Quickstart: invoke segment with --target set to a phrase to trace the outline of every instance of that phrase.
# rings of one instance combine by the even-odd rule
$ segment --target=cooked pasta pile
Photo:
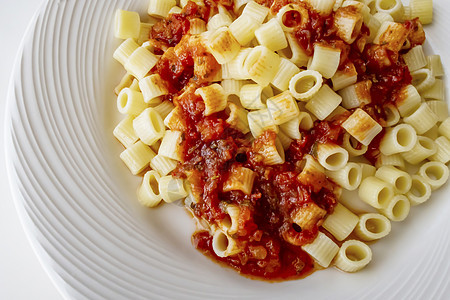
[[[392,222],[402,221],[409,215],[410,207],[426,202],[433,191],[441,187],[449,178],[450,144],[450,120],[444,96],[443,67],[439,55],[426,55],[423,50],[425,35],[422,25],[432,22],[432,0],[411,0],[407,7],[399,0],[310,0],[300,1],[278,0],[149,0],[148,21],[143,22],[137,12],[118,10],[115,18],[115,36],[124,40],[113,54],[127,72],[116,89],[118,110],[125,116],[114,130],[114,135],[126,148],[119,156],[134,175],[144,175],[136,196],[142,205],[154,207],[162,202],[183,204],[198,221],[198,230],[193,236],[193,244],[202,252],[246,275],[277,280],[304,277],[317,268],[336,267],[347,272],[355,272],[365,267],[372,259],[372,252],[366,242],[379,239],[389,234]]]

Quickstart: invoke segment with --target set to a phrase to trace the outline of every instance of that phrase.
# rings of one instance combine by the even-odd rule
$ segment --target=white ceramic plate
[[[392,234],[373,246],[374,260],[364,271],[356,274],[346,274],[333,269],[317,272],[304,280],[276,283],[249,280],[210,261],[193,248],[189,239],[194,229],[191,218],[179,207],[167,205],[149,211],[137,203],[135,193],[138,179],[132,177],[118,158],[121,148],[112,136],[115,119],[115,97],[111,91],[124,71],[112,58],[112,53],[119,42],[112,35],[114,11],[119,8],[146,12],[147,0],[66,0],[54,0],[44,5],[33,20],[23,43],[23,53],[16,67],[10,91],[6,125],[6,145],[9,175],[20,216],[40,258],[63,295],[77,299],[154,299],[158,298],[189,299],[243,298],[272,299],[276,297],[310,299],[442,299],[449,295],[450,190],[448,186],[434,194],[429,202],[413,209],[407,220],[393,226]],[[450,4],[443,0],[435,0],[435,23],[427,27],[428,43],[435,53],[441,53],[445,66],[450,66],[449,48]]]

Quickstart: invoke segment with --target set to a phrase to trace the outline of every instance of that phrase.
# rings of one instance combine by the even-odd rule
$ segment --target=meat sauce
[[[332,213],[336,204],[338,187],[327,179],[309,185],[299,183],[297,177],[302,170],[302,160],[306,154],[315,155],[316,148],[319,143],[332,143],[341,144],[344,131],[340,125],[349,115],[345,114],[328,121],[316,121],[311,130],[301,132],[301,139],[293,141],[286,151],[285,163],[273,166],[264,165],[257,146],[277,137],[273,131],[266,131],[251,143],[241,132],[232,128],[226,123],[227,115],[224,111],[205,117],[203,112],[205,108],[202,99],[194,93],[195,89],[211,82],[220,66],[206,50],[202,43],[189,35],[189,19],[200,18],[207,21],[209,16],[217,10],[217,2],[208,1],[201,7],[190,1],[180,14],[174,14],[154,25],[149,37],[167,47],[159,61],[152,71],[158,73],[167,82],[170,93],[166,97],[180,108],[183,121],[182,150],[183,161],[172,174],[190,181],[192,193],[201,201],[191,205],[192,212],[198,218],[215,225],[226,217],[225,209],[227,204],[239,204],[239,224],[237,232],[232,236],[242,248],[242,252],[230,257],[219,258],[212,249],[212,237],[208,231],[197,231],[192,238],[194,246],[206,255],[246,275],[266,280],[281,280],[302,278],[314,271],[314,261],[299,247],[313,241],[318,233],[321,220],[309,229],[301,228],[291,220],[293,211],[309,203],[314,203],[328,213]],[[310,18],[307,23],[294,29],[294,34],[302,48],[312,56],[315,42],[325,43],[341,49],[340,70],[350,61],[354,64],[358,73],[358,81],[368,79],[373,81],[371,92],[372,102],[364,108],[382,124],[384,116],[383,104],[389,102],[395,89],[412,82],[407,68],[401,58],[393,54],[389,56],[391,64],[387,67],[378,65],[374,49],[368,44],[361,50],[357,42],[349,46],[336,36],[332,15],[324,18],[301,2],[309,11]],[[238,191],[223,192],[222,187],[232,166],[243,166],[257,173],[250,196]],[[273,13],[290,1],[282,0],[260,0],[259,3],[270,7]],[[376,161],[380,137],[376,138],[370,146],[367,157],[372,164]],[[364,26],[357,39],[363,39],[369,35],[368,29]],[[289,24],[297,24],[296,14],[287,15]],[[230,9],[233,1],[219,1]],[[411,22],[408,27],[413,29],[418,25]],[[286,243],[286,236],[296,242]]]

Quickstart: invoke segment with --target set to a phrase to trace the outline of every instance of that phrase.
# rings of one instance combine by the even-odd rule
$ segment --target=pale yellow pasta
[[[449,170],[447,166],[443,163],[436,161],[432,161],[424,164],[419,168],[418,174],[423,178],[425,182],[429,184],[431,188],[431,190],[435,190],[441,187],[448,180],[449,176]]]
[[[293,31],[296,25],[305,25],[309,18],[309,13],[307,9],[294,3],[289,3],[281,8],[278,12],[276,16],[277,21],[279,22],[283,30],[283,31],[288,32],[288,33]],[[295,15],[297,19],[298,22],[293,22],[293,24],[289,23],[285,23],[286,17],[290,14]]]
[[[441,100],[432,100],[430,101],[426,101],[426,102],[428,106],[433,112],[437,117],[437,121],[440,122],[444,121],[445,119],[449,117],[448,108],[447,103]]]
[[[370,143],[377,134],[382,131],[382,127],[369,115],[362,109],[358,108],[353,113],[341,126],[352,136],[363,145],[369,145]]]
[[[385,155],[390,155],[409,151],[413,148],[417,141],[417,135],[414,129],[411,125],[405,124],[400,124],[393,127],[387,128],[383,137],[380,142],[379,148],[381,152]]]
[[[266,102],[267,98],[263,92],[263,87],[257,84],[246,84],[241,87],[239,95],[240,101],[243,107],[250,110],[261,109],[266,108]]]
[[[128,61],[128,59],[132,54],[135,50],[139,48],[139,46],[135,41],[134,39],[130,38],[128,38],[120,44],[118,48],[114,51],[113,56],[114,60],[115,59],[123,65]]]
[[[326,16],[330,14],[333,10],[333,8],[335,4],[335,0],[307,0],[315,10],[319,12],[322,15]]]
[[[148,107],[144,100],[142,93],[132,90],[129,88],[122,89],[117,98],[117,106],[119,113],[126,114],[134,116],[139,115],[142,111]]]
[[[337,9],[334,15],[334,25],[336,28],[336,35],[344,41],[349,44],[353,43],[356,39],[361,31],[361,27],[363,23],[363,18],[359,11],[342,9]]]
[[[301,71],[292,77],[289,82],[289,90],[294,97],[298,100],[303,101],[307,101],[309,100],[318,93],[322,86],[323,80],[321,75],[319,72],[312,70],[305,70]]]
[[[268,85],[272,80],[277,72],[281,61],[281,58],[274,52],[264,46],[257,46],[250,51],[244,63],[244,70],[248,73],[250,78],[258,84],[264,87]]]
[[[265,6],[259,4],[254,1],[249,1],[245,6],[242,12],[242,15],[249,15],[259,23],[259,25],[263,23],[265,19],[269,12],[269,8]]]
[[[439,136],[439,127],[436,125],[433,126],[433,127],[424,133],[422,135],[429,138],[433,140],[437,139]]]
[[[412,185],[410,190],[406,195],[409,200],[411,205],[418,205],[423,203],[427,201],[431,196],[431,188],[430,186],[421,176],[417,175],[413,175],[411,176],[412,180]]]
[[[372,43],[374,40],[377,34],[377,33],[381,26],[381,23],[379,19],[374,16],[371,15],[368,19],[368,20],[365,24],[369,30],[370,32],[370,34],[367,40],[368,43]]]
[[[255,32],[255,36],[259,44],[263,45],[270,49],[270,50],[275,51],[283,49],[288,46],[286,37],[277,19],[273,18],[266,23],[259,27]]]
[[[150,167],[154,170],[158,172],[161,176],[165,176],[167,175],[176,168],[177,164],[177,162],[176,161],[172,159],[159,154],[158,154],[151,160],[150,164]]]
[[[229,173],[228,177],[223,184],[223,192],[227,192],[235,190],[243,191],[242,192],[247,195],[250,195],[253,187],[254,180],[256,177],[256,173],[250,169],[240,166],[236,167],[232,167]]]
[[[241,48],[240,44],[235,38],[227,27],[221,27],[216,30],[208,36],[208,41],[207,45],[211,53],[219,64],[224,64],[234,59],[239,52]]]
[[[408,116],[403,119],[405,123],[410,124],[416,130],[417,134],[422,134],[426,132],[432,128],[437,122],[438,117],[436,115],[430,108],[427,103],[422,103],[417,110],[412,113],[412,114]]]
[[[424,24],[429,24],[432,22],[433,16],[433,1],[431,0],[410,0],[411,17],[414,18],[418,17],[421,23]]]
[[[331,79],[333,86],[333,90],[337,91],[349,86],[357,82],[357,79],[358,75],[355,67],[353,63],[348,63],[343,70],[339,70],[335,73]]]
[[[450,117],[446,119],[439,125],[438,129],[439,133],[439,134],[448,138],[449,140],[450,138]]]
[[[282,91],[286,90],[289,88],[289,84],[292,77],[296,74],[300,72],[300,70],[294,63],[287,59],[283,57],[282,57],[280,61],[280,64],[277,72],[271,82],[272,85],[278,89]]]
[[[165,119],[174,108],[174,106],[171,101],[165,100],[167,101],[164,101],[154,107],[153,107],[158,113],[161,117],[161,118]]]
[[[290,146],[291,142],[292,144],[293,139],[291,138],[282,131],[280,130],[277,135],[277,137],[279,140],[284,150],[287,150]]]
[[[386,117],[385,124],[384,123],[383,127],[390,127],[394,126],[399,123],[400,119],[400,114],[397,108],[394,104],[390,103],[383,105],[383,109],[385,113]]]
[[[266,102],[267,108],[270,114],[273,121],[276,125],[279,125],[289,121],[299,115],[299,109],[296,102],[288,90],[275,96],[268,98]]]
[[[308,130],[312,128],[313,126],[313,121],[309,113],[305,112],[299,112],[298,116],[295,117],[287,122],[280,124],[280,128],[289,138],[294,139],[299,139],[301,138],[300,129],[304,130]]]
[[[312,58],[311,63],[308,67],[309,70],[313,70],[317,71],[322,74],[322,76],[328,79],[332,77],[336,72],[339,65],[341,50],[336,48],[322,44],[314,44],[314,53]]]
[[[411,186],[411,176],[406,172],[398,169],[392,166],[382,166],[376,171],[375,176],[378,178],[388,183],[393,187],[396,194],[404,194],[410,190]]]
[[[115,25],[114,34],[116,38],[125,39],[131,38],[136,39],[139,37],[140,27],[140,17],[137,12],[129,11],[118,9],[115,14]]]
[[[426,99],[429,100],[444,100],[445,94],[445,88],[443,80],[439,79],[435,79],[435,83],[428,89],[421,92],[421,96]]]
[[[228,26],[232,23],[233,20],[229,14],[222,13],[218,13],[210,18],[207,24],[207,30],[212,32],[217,29],[221,27]]]
[[[363,242],[356,240],[348,240],[343,243],[338,252],[335,259],[334,264],[335,266],[343,271],[352,273],[360,270],[367,266],[372,259],[372,252],[369,246]]]
[[[162,18],[166,18],[171,8],[176,5],[176,1],[174,0],[149,0],[149,4],[147,12],[150,16],[158,17]]]
[[[430,88],[434,85],[435,81],[435,77],[432,74],[431,70],[424,68],[411,72],[412,80],[412,85],[414,85],[419,93],[424,91]]]
[[[223,88],[224,92],[227,96],[234,95],[238,96],[239,98],[241,88],[244,84],[245,81],[230,79],[225,79],[223,80],[222,80],[221,84]]]
[[[129,169],[134,176],[140,173],[149,166],[151,159],[156,155],[149,146],[145,144],[141,141],[137,141],[136,143],[129,147],[120,154],[120,157],[125,164]]]
[[[286,36],[289,45],[290,46],[279,52],[280,52],[280,55],[288,59],[292,62],[299,67],[303,67],[306,66],[310,58],[297,41],[294,35],[290,33],[287,33]]]
[[[427,67],[432,71],[432,75],[435,77],[440,77],[444,75],[445,75],[444,69],[442,63],[440,55],[431,55],[427,57]]]
[[[187,192],[186,192],[183,179],[175,178],[169,174],[168,176],[164,176],[160,177],[159,181],[159,185],[158,185],[161,196],[164,201],[168,203],[171,203],[184,198],[187,196]]]
[[[176,131],[166,130],[165,134],[161,142],[161,144],[158,151],[158,154],[178,161],[181,161],[181,155],[179,147],[181,140],[182,132],[178,131]]]
[[[325,83],[316,94],[306,103],[305,107],[314,115],[320,120],[323,120],[329,116],[339,105],[342,101],[341,96],[336,93]]]
[[[139,47],[130,55],[124,65],[124,68],[135,77],[140,80],[147,75],[157,62],[159,58],[155,55],[143,47]]]
[[[368,177],[373,176],[375,176],[376,170],[377,170],[376,167],[366,163],[359,163],[361,170],[361,181]]]
[[[344,115],[345,114],[349,113],[348,110],[347,110],[341,106],[338,106],[325,120],[330,121],[336,118]],[[300,104],[302,104],[304,103],[298,102],[300,107]]]
[[[133,119],[135,119],[131,116],[128,116],[121,121],[120,121],[113,131],[114,136],[118,139],[125,148],[127,148],[131,146],[136,142],[137,142],[139,138],[134,130],[133,125]]]
[[[336,0],[334,5],[333,7],[333,11],[335,11],[342,6],[342,5],[344,1],[345,0]]]
[[[229,102],[226,109],[225,110],[228,115],[228,119],[227,117],[226,122],[227,123],[233,128],[245,134],[251,131],[249,127],[247,114],[248,114],[247,110],[233,103]]]
[[[324,144],[317,144],[317,159],[322,166],[326,169],[331,171],[335,171],[341,169],[347,164],[348,160],[348,152],[341,147],[333,143],[328,143]]]
[[[367,151],[368,147],[360,143],[347,132],[343,135],[342,147],[348,152],[350,156],[358,156],[362,155]]]
[[[312,243],[301,246],[302,249],[306,252],[321,266],[325,268],[329,266],[331,262],[336,255],[340,248],[328,237],[323,233],[319,231],[318,235]]]
[[[444,136],[440,136],[434,141],[436,146],[436,153],[430,156],[429,159],[434,161],[438,161],[444,164],[448,163],[450,160],[450,140],[448,139]]]
[[[252,49],[250,48],[241,48],[241,49],[235,58],[231,61],[226,64],[222,65],[222,78],[225,79],[233,79],[237,80],[250,79],[250,77],[247,71],[244,67],[244,63],[248,55]]]
[[[136,91],[141,92],[139,85],[139,81],[137,79],[133,79],[133,80],[130,86],[128,87],[132,90]],[[159,100],[159,98],[155,98],[147,103],[149,106],[158,102]]]
[[[401,221],[405,220],[408,215],[410,211],[410,205],[411,207],[409,200],[406,196],[402,195],[395,195],[389,203],[386,208],[381,209],[378,211],[387,217],[392,221],[398,222]]]
[[[231,237],[230,236],[219,229],[218,229],[214,232],[212,240],[212,248],[215,254],[220,257],[226,257],[235,255],[242,251],[242,249],[237,245],[236,240]]]
[[[311,155],[310,154],[306,154],[303,158],[301,162],[301,173],[298,175],[297,180],[301,183],[305,185],[310,185],[314,183],[319,179],[324,178],[324,174],[325,170],[323,166]]]
[[[371,15],[371,11],[369,7],[362,1],[358,0],[358,1],[347,0],[343,3],[342,7],[352,6],[356,8],[356,9],[363,17],[364,22],[367,23]]]
[[[388,14],[392,16],[395,21],[401,21],[403,17],[404,13],[404,9],[401,0],[375,0],[375,7],[378,12],[383,12]]]
[[[382,166],[392,166],[397,167],[401,169],[405,169],[405,165],[403,157],[399,154],[388,155],[380,154],[376,161],[375,165],[378,169]]]
[[[144,206],[150,207],[154,207],[158,205],[162,201],[162,197],[159,190],[159,185],[160,175],[155,170],[150,170],[145,173],[143,180],[141,184],[138,189],[137,196],[139,203]]]
[[[383,12],[375,12],[377,13],[373,14],[373,17],[377,19],[380,23],[381,24],[385,22],[392,22],[394,21],[391,15],[387,13]]]
[[[423,136],[418,136],[416,143],[413,148],[409,151],[405,152],[401,154],[404,159],[409,163],[414,165],[419,163],[436,153],[437,149],[436,145],[433,140],[427,137]]]
[[[261,109],[263,110],[259,110],[253,111],[248,113],[247,118],[248,116],[248,122],[250,130],[253,136],[256,138],[266,130],[271,130],[275,132],[278,132],[278,127],[273,121],[268,110],[266,109]]]
[[[235,38],[240,44],[240,45],[245,46],[250,43],[250,42],[255,36],[254,34],[256,30],[260,25],[260,23],[250,15],[241,15],[236,19],[229,25],[229,29],[232,34]]]
[[[233,235],[238,231],[239,227],[239,221],[240,209],[238,205],[230,204],[229,203],[226,207],[226,215],[224,219],[220,222],[219,227],[222,231],[223,230],[226,234]]]
[[[397,91],[394,97],[395,104],[401,116],[404,117],[408,116],[416,110],[420,106],[421,102],[421,97],[419,93],[416,88],[412,85],[408,85],[403,87]]]
[[[358,192],[359,197],[365,202],[373,207],[378,209],[385,208],[391,199],[394,195],[394,191],[392,185],[374,176],[370,176],[361,181],[361,183]]]
[[[165,132],[165,128],[163,120],[154,108],[147,108],[133,120],[133,127],[136,133],[139,137],[141,141],[148,145],[151,145],[163,137]]]
[[[358,107],[362,107],[371,102],[371,97],[370,90],[373,83],[369,80],[365,80],[356,83],[340,90],[338,93],[342,98],[342,106],[347,109],[357,108]]]
[[[389,220],[384,216],[380,214],[376,213],[366,213],[361,215],[360,214],[360,219],[354,231],[360,240],[369,241],[376,240],[384,237],[390,233],[391,229],[391,224]]]
[[[225,109],[227,104],[227,98],[225,92],[220,84],[215,83],[208,86],[195,89],[195,94],[201,96],[205,104],[205,108],[204,115],[207,116]]]
[[[252,0],[235,0],[233,1],[234,3],[234,12],[237,14],[241,13],[243,9],[244,6],[245,8],[245,4],[246,4]]]
[[[343,168],[333,171],[326,171],[326,175],[342,187],[350,191],[356,190],[360,184],[362,179],[362,171],[360,167],[357,163],[352,162],[348,162]]]
[[[139,86],[144,98],[144,102],[148,103],[153,99],[168,94],[168,90],[166,82],[161,78],[159,74],[152,74],[152,75],[142,78],[139,82]]]
[[[169,10],[168,15],[173,14],[180,14],[182,12],[182,8],[178,6],[174,6]],[[189,29],[189,33],[191,33],[191,30],[190,30]],[[193,19],[189,20],[192,21],[192,20]],[[191,29],[191,26],[190,28]]]
[[[189,22],[190,24],[188,33],[193,35],[196,34],[200,34],[206,31],[207,30],[205,21],[199,18],[193,18],[189,20]]]
[[[415,71],[424,67],[427,65],[427,60],[423,50],[422,45],[417,45],[409,50],[406,54],[402,55],[403,58],[410,71],[411,72]]]
[[[263,160],[264,164],[268,165],[272,165],[281,164],[285,162],[285,154],[283,146],[277,137],[276,139],[265,144],[263,148],[258,152],[263,155]]]
[[[123,88],[131,87],[130,86],[133,81],[133,77],[131,74],[127,73],[122,77],[122,78],[120,82],[114,89],[114,92],[117,96]]]
[[[348,237],[352,231],[353,231],[359,220],[358,216],[357,216],[344,206],[339,203],[335,207],[333,213],[327,216],[323,222],[322,227],[332,234],[338,241],[341,241]]]

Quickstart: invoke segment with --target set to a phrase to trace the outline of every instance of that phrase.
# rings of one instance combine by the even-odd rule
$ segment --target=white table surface
[[[9,185],[5,167],[4,134],[4,125],[6,98],[10,77],[22,38],[32,17],[45,0],[0,0],[0,39],[1,43],[0,50],[0,139],[1,143],[0,152],[0,258],[0,299],[10,300],[35,299],[63,299],[41,265],[28,240],[17,214]]]

